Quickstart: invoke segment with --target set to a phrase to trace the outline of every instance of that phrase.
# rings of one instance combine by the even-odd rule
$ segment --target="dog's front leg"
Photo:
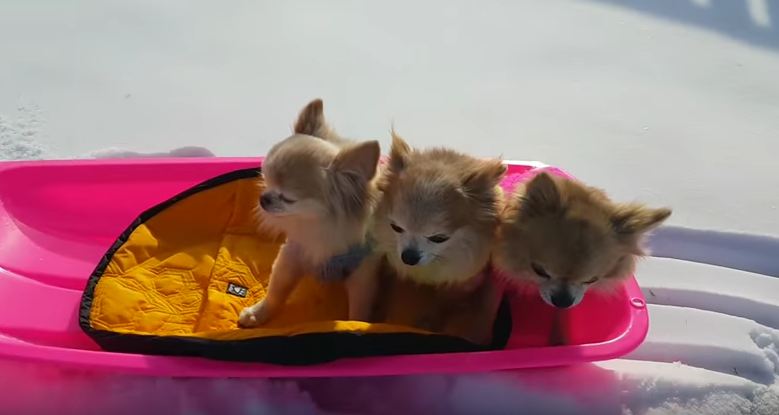
[[[349,320],[363,321],[371,321],[377,293],[380,268],[383,256],[378,254],[372,254],[365,258],[360,264],[347,278],[345,282],[348,300],[348,316]]]
[[[281,248],[273,265],[266,294],[262,300],[251,306],[244,308],[240,314],[238,321],[239,326],[245,328],[255,327],[264,323],[274,316],[283,305],[304,274],[302,266],[299,262],[303,259],[295,244],[286,243]]]

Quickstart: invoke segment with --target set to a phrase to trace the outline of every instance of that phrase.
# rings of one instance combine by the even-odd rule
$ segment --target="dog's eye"
[[[426,238],[430,241],[434,243],[442,243],[448,240],[449,240],[450,237],[446,235],[441,234],[437,234]]]
[[[290,204],[294,204],[296,201],[282,194],[280,194],[279,197],[280,200],[285,203]]]
[[[391,222],[390,225],[393,230],[397,233],[403,233],[404,231],[405,230],[394,223]]]
[[[584,282],[585,285],[588,285],[596,282],[599,278],[598,277],[594,277]]]
[[[531,263],[531,266],[534,272],[539,276],[546,279],[550,279],[551,277],[545,270],[544,268],[539,265],[535,263]]]

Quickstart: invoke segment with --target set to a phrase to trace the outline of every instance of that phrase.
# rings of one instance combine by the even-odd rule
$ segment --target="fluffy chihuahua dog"
[[[336,135],[324,120],[322,100],[314,100],[302,110],[294,127],[294,135],[275,145],[268,154],[263,164],[264,189],[259,200],[258,218],[261,226],[269,231],[282,233],[286,238],[272,267],[267,294],[263,300],[243,310],[239,318],[240,327],[255,327],[273,317],[284,304],[300,279],[307,274],[313,274],[324,280],[337,280],[348,277],[371,250],[365,233],[378,195],[374,180],[381,149],[377,141],[368,141],[355,144]],[[367,320],[371,302],[370,294],[363,291],[360,284],[347,278],[346,283],[349,301],[349,319]]]
[[[498,184],[507,169],[500,160],[481,160],[447,149],[414,150],[393,131],[392,150],[379,185],[383,193],[374,218],[375,255],[382,255],[381,296],[376,298],[376,320],[395,324],[402,324],[464,338],[478,344],[487,344],[491,338],[493,323],[502,291],[492,281],[487,270],[503,198]]]
[[[378,250],[385,253],[389,263],[400,276],[425,285],[444,285],[465,283],[481,272],[488,263],[495,231],[500,222],[499,215],[503,199],[498,184],[507,169],[500,160],[480,160],[451,150],[439,148],[421,151],[414,150],[393,131],[393,140],[390,158],[380,185],[383,193],[375,219],[375,234]]]
[[[511,281],[537,283],[541,297],[545,302],[558,308],[568,308],[579,304],[589,288],[608,288],[634,272],[636,258],[644,255],[641,244],[644,234],[659,225],[671,215],[671,210],[666,208],[654,209],[638,204],[620,204],[612,202],[602,191],[573,180],[555,176],[543,172],[538,174],[525,184],[518,187],[505,208],[495,247],[494,259],[496,267]]]

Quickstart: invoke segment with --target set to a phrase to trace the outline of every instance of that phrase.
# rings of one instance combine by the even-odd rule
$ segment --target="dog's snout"
[[[569,308],[574,304],[575,300],[574,296],[566,289],[561,290],[557,291],[551,296],[551,301],[554,306],[560,308]]]
[[[263,193],[260,197],[260,204],[263,209],[267,210],[267,209],[270,205],[272,203],[272,199],[270,195],[266,193]]]
[[[407,265],[417,265],[421,259],[421,254],[418,250],[411,248],[407,248],[402,251],[401,256],[401,260]]]

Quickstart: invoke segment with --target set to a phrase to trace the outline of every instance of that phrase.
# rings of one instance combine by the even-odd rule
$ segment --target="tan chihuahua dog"
[[[494,254],[495,264],[510,280],[537,284],[541,297],[546,303],[559,308],[568,308],[579,304],[589,288],[608,289],[632,274],[637,257],[644,255],[641,245],[642,239],[647,232],[658,226],[671,215],[671,209],[653,209],[640,204],[620,204],[612,202],[601,190],[587,186],[577,181],[540,173],[523,186],[519,187],[509,201],[504,213]]]
[[[485,271],[488,264],[503,200],[498,184],[506,171],[505,165],[498,159],[483,160],[444,148],[415,150],[393,131],[393,141],[390,157],[380,183],[383,194],[376,211],[373,235],[376,239],[376,252],[384,257],[393,281],[383,289],[378,313],[380,321],[408,325],[458,336],[483,344],[489,342],[492,325],[499,301],[499,291]]]
[[[241,327],[255,327],[272,318],[285,303],[302,276],[312,274],[323,280],[345,280],[349,299],[349,320],[367,320],[373,302],[372,293],[356,278],[348,278],[372,249],[366,239],[367,228],[377,197],[377,190],[374,183],[380,152],[378,141],[369,141],[356,144],[337,136],[325,121],[322,100],[314,100],[302,110],[294,127],[294,135],[275,145],[266,157],[262,167],[265,188],[259,200],[258,219],[264,229],[285,234],[286,239],[272,267],[267,294],[263,300],[242,310],[238,322]]]

